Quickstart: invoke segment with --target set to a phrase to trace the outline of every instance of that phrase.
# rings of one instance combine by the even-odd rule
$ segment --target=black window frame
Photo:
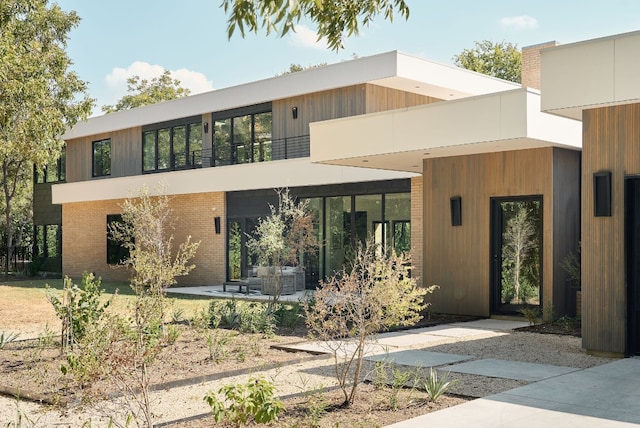
[[[143,174],[156,173],[202,167],[202,153],[201,153],[197,155],[191,151],[191,134],[193,125],[198,125],[202,141],[204,137],[204,133],[202,130],[202,116],[193,116],[185,118],[144,126],[142,129],[142,170]],[[164,130],[169,130],[169,160],[167,168],[159,168],[159,162],[160,156],[158,144],[158,133]],[[185,149],[184,153],[175,154],[174,149],[174,137],[176,128],[184,128],[184,136],[185,140],[184,145]],[[145,169],[146,158],[145,157],[145,144],[147,135],[153,135],[152,141],[154,156],[153,162],[149,163],[153,165],[153,169]],[[184,157],[184,162],[176,162],[177,157]],[[202,152],[204,141],[198,151]]]
[[[111,138],[104,138],[106,139],[97,140],[92,142],[92,177],[104,177],[111,176]],[[99,171],[97,167],[98,165],[96,157],[98,153],[102,155],[101,157],[105,156],[106,152],[102,149],[98,152],[96,147],[101,147],[107,144],[109,148],[108,152],[108,162],[106,162],[107,159],[101,159]],[[104,164],[108,163],[108,167]]]
[[[54,165],[49,164],[42,169],[42,171],[38,171],[34,165],[34,181],[36,184],[51,183],[62,182],[66,181],[66,146],[67,145],[63,146],[59,157]],[[53,179],[50,177],[53,176]]]

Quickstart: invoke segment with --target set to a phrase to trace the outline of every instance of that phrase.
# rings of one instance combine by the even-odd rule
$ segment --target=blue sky
[[[64,10],[75,10],[83,20],[71,33],[67,51],[74,62],[73,68],[89,85],[90,96],[98,100],[93,114],[99,114],[101,105],[112,104],[126,93],[126,78],[132,75],[151,78],[168,69],[194,93],[231,86],[274,76],[288,69],[290,64],[311,65],[324,62],[331,63],[393,50],[397,50],[443,63],[452,63],[452,57],[466,48],[472,48],[475,41],[511,42],[521,47],[555,40],[562,44],[631,31],[640,30],[640,1],[634,0],[443,0],[407,0],[411,11],[408,22],[398,17],[390,24],[380,17],[370,26],[362,29],[359,36],[347,39],[344,50],[336,53],[317,42],[313,29],[302,23],[296,33],[281,38],[261,33],[241,38],[239,34],[227,40],[226,17],[217,0],[56,0]]]

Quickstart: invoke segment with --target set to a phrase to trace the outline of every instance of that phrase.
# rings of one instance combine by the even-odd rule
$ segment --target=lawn
[[[29,335],[36,335],[48,328],[56,332],[60,330],[60,322],[47,298],[46,285],[56,290],[63,290],[63,279],[29,279],[27,280],[18,280],[0,281],[0,331],[20,331],[22,336]],[[128,283],[120,282],[103,282],[101,288],[105,290],[102,298],[107,299],[113,298],[112,309],[117,312],[123,312],[134,301],[134,293]],[[169,313],[182,312],[184,317],[190,317],[199,311],[207,308],[210,299],[196,296],[181,296],[168,299],[171,303],[171,309]]]

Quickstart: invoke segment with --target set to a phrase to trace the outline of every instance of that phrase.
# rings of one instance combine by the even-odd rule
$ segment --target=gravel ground
[[[542,364],[548,364],[579,368],[586,368],[606,363],[613,360],[587,355],[581,348],[581,339],[574,337],[513,331],[505,334],[489,332],[485,335],[462,338],[447,338],[419,348],[428,351],[470,355],[477,359],[492,358]],[[0,397],[0,426],[14,426],[21,411],[33,422],[22,426],[78,427],[90,421],[93,427],[106,426],[108,419],[101,416],[121,413],[126,404],[116,400],[89,408],[77,407],[63,412],[52,410],[34,403],[20,402],[8,397]],[[153,398],[158,422],[166,423],[210,412],[202,398],[206,392],[218,388],[223,384],[245,381],[252,374],[248,374],[215,381],[155,392]],[[330,388],[336,385],[331,357],[278,368],[260,373],[275,381],[279,396],[301,393],[316,388]],[[520,386],[528,382],[464,374],[451,374],[451,379],[457,379],[450,392],[473,397],[482,397]],[[364,371],[372,370],[372,365],[368,364]]]

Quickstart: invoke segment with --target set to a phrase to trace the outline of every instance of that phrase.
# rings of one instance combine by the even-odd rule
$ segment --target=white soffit
[[[166,185],[166,193],[170,195],[249,190],[362,182],[408,178],[415,176],[414,174],[329,165],[312,164],[308,158],[216,167],[116,178],[100,179],[52,185],[52,203],[59,204],[120,199],[137,195],[138,190],[144,186],[153,189],[160,183]]]
[[[313,162],[422,173],[422,159],[554,146],[575,149],[581,149],[581,126],[580,122],[540,112],[540,94],[533,89],[522,88],[516,90],[390,111],[314,123],[310,124],[311,134],[311,158]]]
[[[582,110],[610,106],[640,102],[640,80],[637,73],[640,68],[640,31],[543,49],[541,55],[541,65],[542,109],[547,112],[580,120],[582,119]]]
[[[86,121],[78,123],[63,136],[65,140],[104,133],[240,107],[253,105],[316,92],[367,83],[398,89],[442,99],[452,99],[511,89],[519,85],[466,70],[393,51],[279,76],[138,108],[90,118]]]

